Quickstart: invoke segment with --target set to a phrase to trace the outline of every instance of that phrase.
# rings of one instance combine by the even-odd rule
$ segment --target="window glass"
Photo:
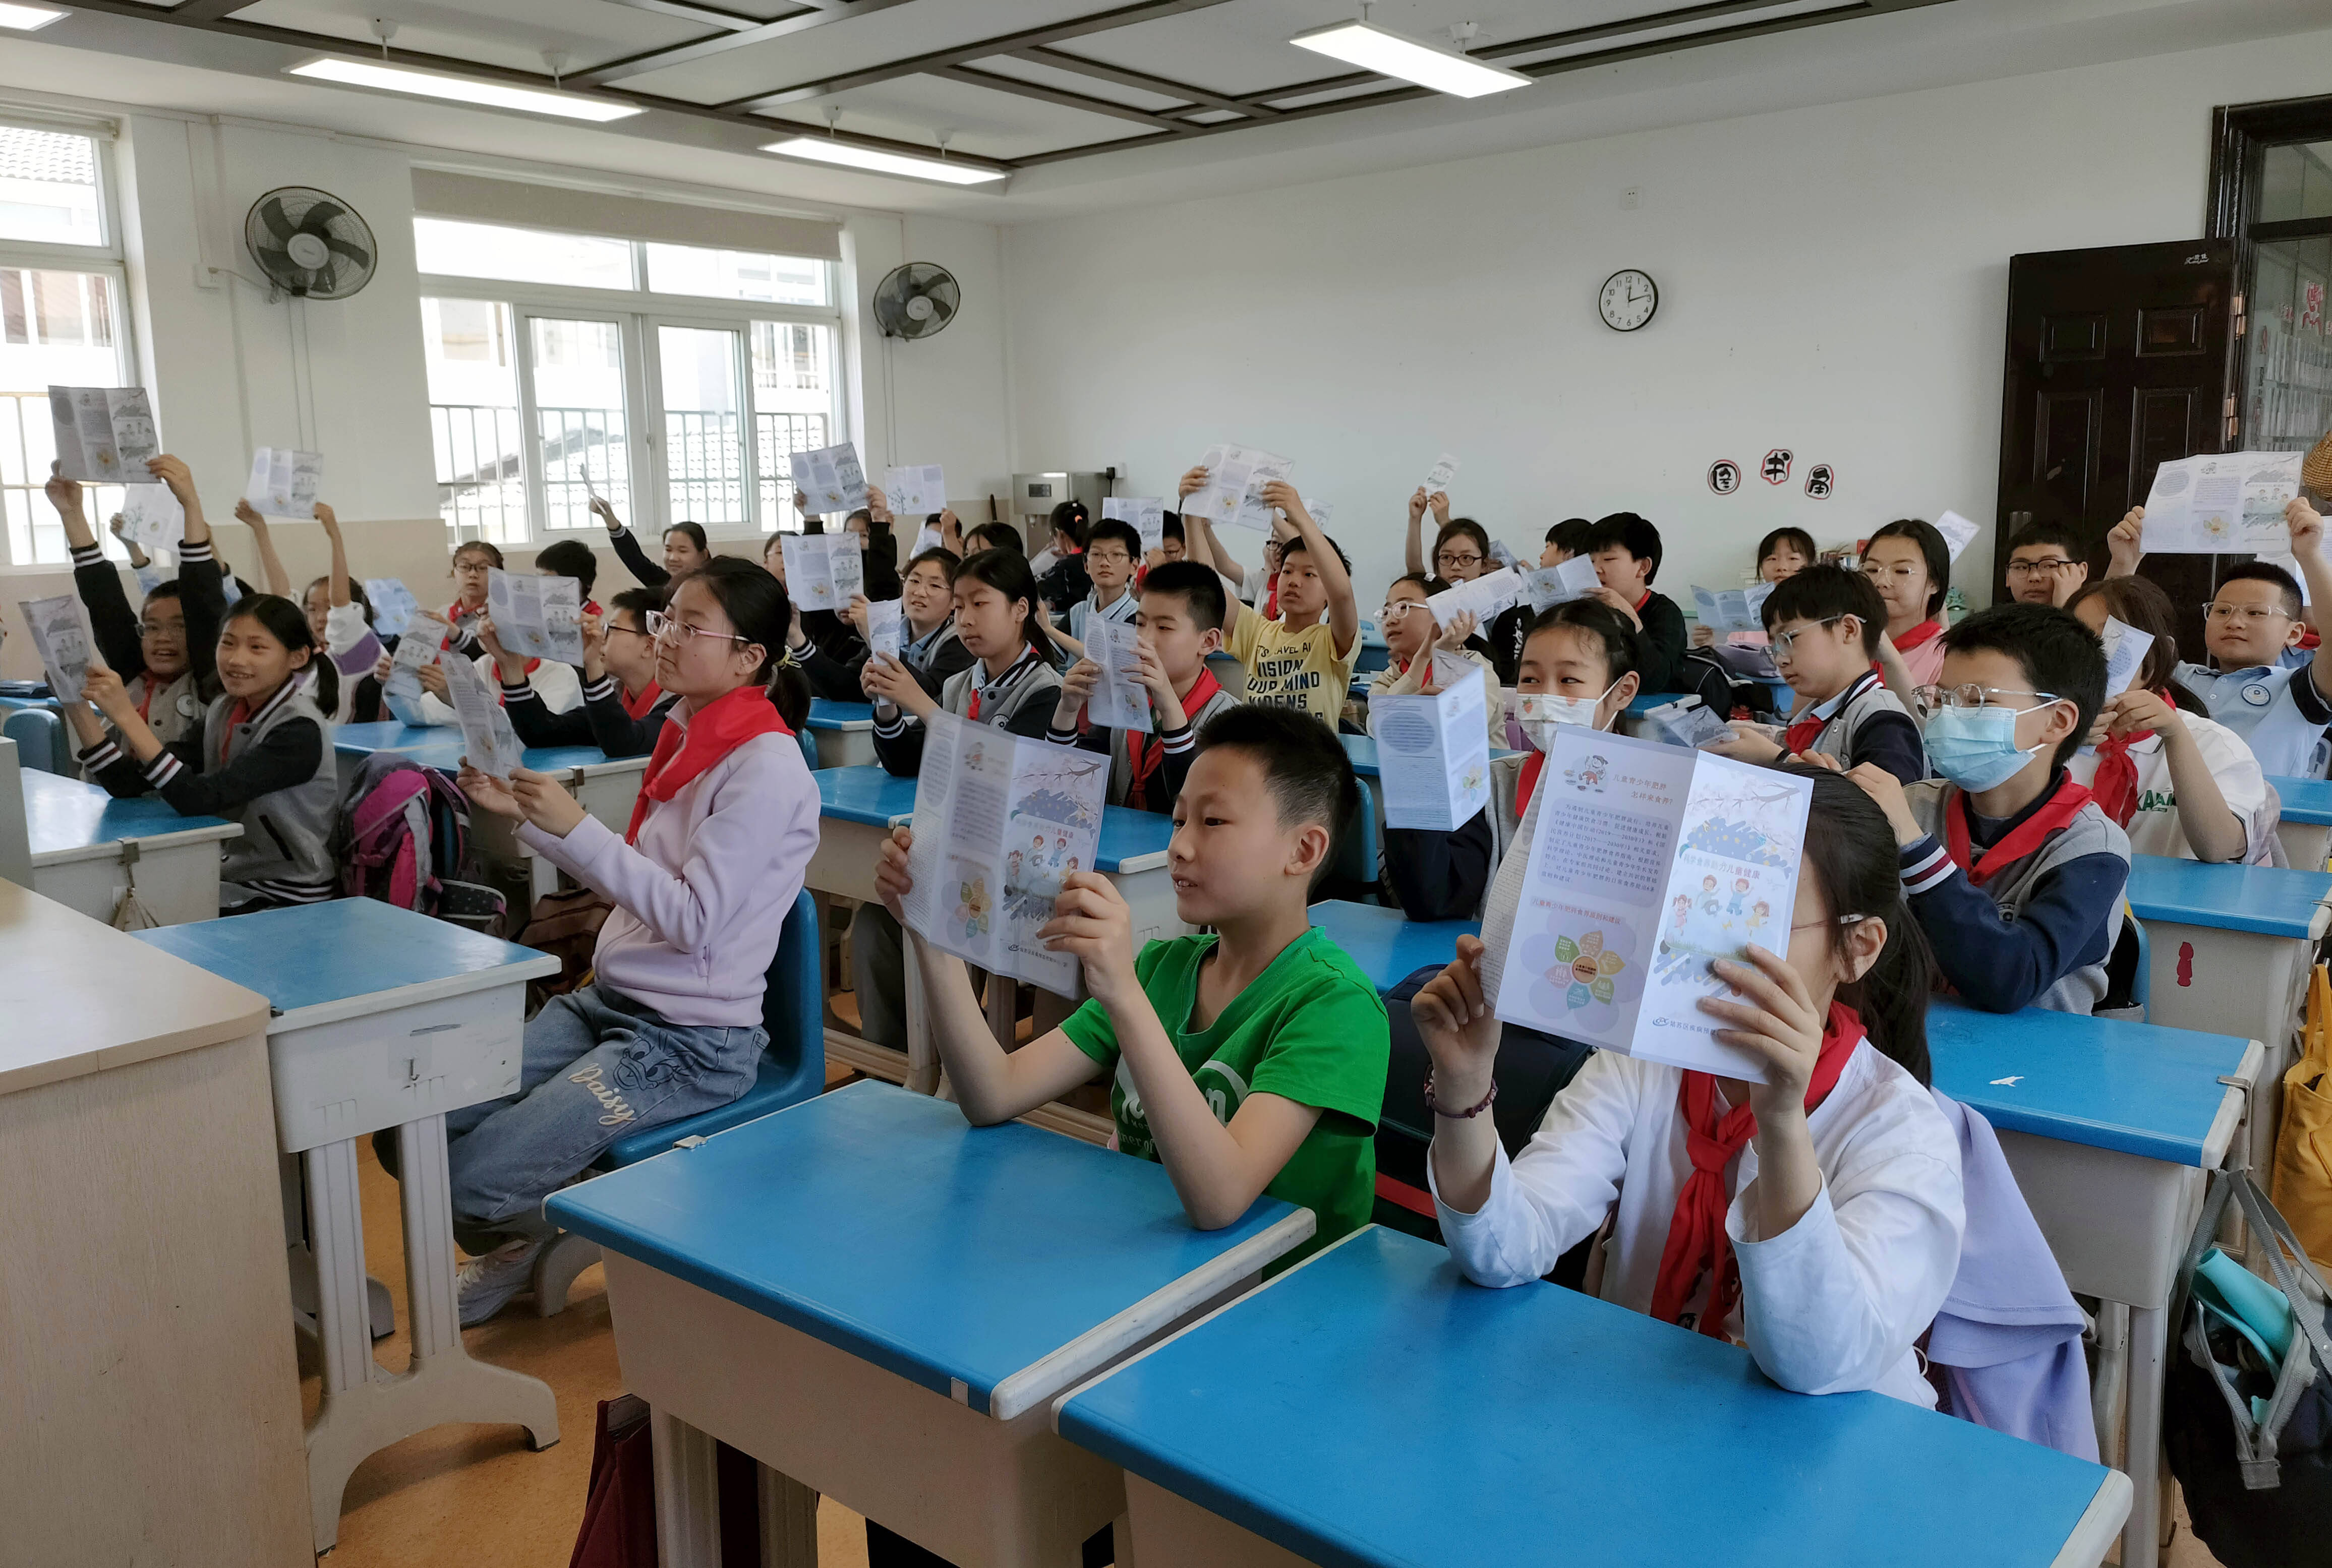
[[[752,386],[757,462],[760,475],[760,515],[764,530],[800,531],[802,520],[793,503],[790,455],[835,444],[829,436],[833,395],[834,328],[819,324],[756,321],[751,327]]]
[[[652,242],[645,243],[649,290],[658,292],[796,305],[824,306],[830,303],[827,263],[817,260]]]
[[[422,299],[434,451],[442,517],[465,538],[483,538],[498,544],[521,542],[528,537],[520,412],[510,306],[501,303],[464,299]]]
[[[628,242],[604,237],[551,233],[430,218],[414,219],[419,271],[424,273],[607,289],[633,290],[632,247]]]
[[[0,238],[14,241],[95,246],[104,242],[96,142],[85,135],[0,125]]]
[[[558,529],[601,527],[589,509],[587,480],[629,521],[630,487],[622,331],[617,322],[536,316],[530,318],[533,388],[547,527]]]
[[[665,437],[664,457],[671,518],[707,526],[741,526],[748,521],[740,411],[739,335],[736,331],[664,325],[657,329]]]

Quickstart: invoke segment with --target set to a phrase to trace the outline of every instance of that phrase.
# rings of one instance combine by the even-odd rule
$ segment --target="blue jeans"
[[[750,1088],[769,1037],[761,1028],[674,1025],[618,993],[591,985],[553,999],[525,1027],[519,1094],[464,1107],[446,1115],[453,1217],[456,1238],[473,1254],[513,1237],[546,1240],[557,1229],[540,1213],[543,1199],[585,1170],[616,1138],[728,1105]]]

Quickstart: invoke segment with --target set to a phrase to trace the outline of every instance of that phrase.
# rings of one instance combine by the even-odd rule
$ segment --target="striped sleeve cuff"
[[[1159,732],[1158,736],[1163,754],[1179,755],[1193,751],[1196,745],[1196,727],[1187,723],[1178,728]]]
[[[896,739],[903,736],[913,719],[903,709],[894,710],[893,717],[886,721],[881,717],[878,709],[874,723],[874,733],[884,739]]]
[[[210,542],[186,542],[182,540],[177,546],[177,560],[182,566],[190,562],[206,562],[215,559],[215,552]]]
[[[1075,745],[1079,737],[1079,732],[1074,727],[1065,729],[1054,727],[1048,723],[1045,736],[1047,743],[1056,746],[1067,746]]]
[[[599,701],[614,697],[616,693],[616,679],[610,675],[603,675],[599,679],[584,687],[582,696],[586,701]]]
[[[122,760],[125,755],[117,742],[107,739],[78,753],[78,760],[91,772],[100,771]]]
[[[76,567],[103,565],[103,554],[100,546],[95,545],[71,546],[70,551],[71,564]]]
[[[529,681],[522,679],[515,684],[506,681],[500,682],[500,688],[506,707],[509,703],[527,701],[540,702],[540,698]]]
[[[1918,895],[1934,889],[1949,878],[1955,868],[1945,848],[1934,835],[1930,834],[1900,851],[1900,875],[1903,889],[1907,897]]]
[[[184,769],[184,764],[167,751],[158,755],[143,769],[147,781],[158,790],[168,785]]]

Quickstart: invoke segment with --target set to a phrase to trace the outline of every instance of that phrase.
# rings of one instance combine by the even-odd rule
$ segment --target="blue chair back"
[[[808,767],[814,772],[819,769],[821,765],[816,743],[812,733],[806,727],[796,733],[796,737]]]
[[[769,1040],[758,1066],[756,1082],[731,1105],[679,1120],[660,1124],[614,1141],[597,1164],[616,1169],[663,1154],[685,1137],[712,1136],[794,1105],[822,1092],[825,1085],[824,999],[816,899],[805,888],[785,920],[776,953],[766,975],[762,1022]]]
[[[72,776],[74,770],[66,726],[60,714],[52,709],[25,708],[11,710],[0,723],[0,734],[17,744],[20,765],[65,776]]]
[[[1347,883],[1356,899],[1373,904],[1381,903],[1381,841],[1376,800],[1371,782],[1365,778],[1356,778],[1360,800],[1352,822],[1335,849],[1329,878]]]

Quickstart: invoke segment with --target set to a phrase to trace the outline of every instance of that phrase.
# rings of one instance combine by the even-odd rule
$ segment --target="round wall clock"
[[[1641,328],[1651,320],[1659,304],[1657,286],[1649,275],[1640,270],[1625,269],[1610,275],[1599,294],[1599,309],[1603,322],[1613,330],[1630,332]]]

